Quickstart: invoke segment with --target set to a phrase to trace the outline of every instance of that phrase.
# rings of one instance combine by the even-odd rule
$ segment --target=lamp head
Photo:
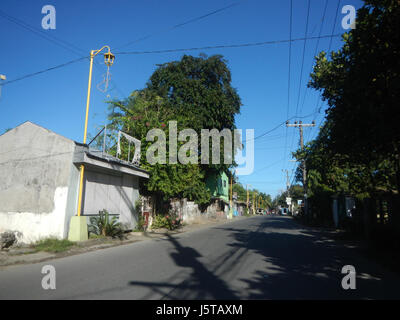
[[[104,54],[104,59],[105,63],[107,66],[111,66],[113,63],[115,59],[115,57],[110,51]]]

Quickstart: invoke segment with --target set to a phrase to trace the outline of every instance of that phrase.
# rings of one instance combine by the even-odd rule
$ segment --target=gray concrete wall
[[[0,230],[14,230],[22,232],[24,242],[31,242],[41,238],[52,236],[63,237],[67,228],[65,216],[72,163],[75,146],[74,142],[55,133],[32,123],[27,122],[0,136]]]
[[[191,222],[203,217],[204,217],[208,214],[206,213],[202,213],[199,208],[197,204],[196,205],[194,201],[189,201],[186,198],[182,199],[171,200],[170,204],[171,206],[170,212],[177,215],[181,218],[186,222]]]
[[[100,210],[106,209],[111,214],[119,215],[119,221],[123,224],[126,229],[134,229],[136,226],[138,218],[134,208],[135,202],[139,197],[139,178],[125,174],[118,175],[112,174],[108,171],[103,171],[99,168],[87,167],[85,170],[85,177],[83,207],[83,215],[97,215]]]

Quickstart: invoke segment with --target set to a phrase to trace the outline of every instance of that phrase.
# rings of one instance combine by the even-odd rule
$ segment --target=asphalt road
[[[256,216],[157,240],[150,240],[29,265],[10,266],[0,270],[0,299],[365,299],[400,298],[400,277],[363,257],[353,248],[342,242],[338,243],[324,237],[322,233],[303,228],[289,217]],[[341,286],[342,277],[341,270],[344,265],[353,265],[357,271],[356,290],[344,290]],[[56,290],[44,290],[41,285],[43,275],[41,271],[44,265],[53,265],[56,271]]]

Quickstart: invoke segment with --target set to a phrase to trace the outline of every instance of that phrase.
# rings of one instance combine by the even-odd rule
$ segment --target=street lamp
[[[73,216],[70,223],[69,236],[68,235],[69,240],[74,241],[78,241],[87,240],[88,236],[87,232],[87,228],[86,217],[81,217],[82,196],[83,186],[84,170],[84,166],[85,165],[81,164],[80,169],[80,173],[79,192],[78,199],[77,216]],[[90,55],[90,62],[89,75],[87,95],[86,110],[85,122],[84,131],[83,144],[86,144],[88,119],[90,99],[91,85],[93,62],[95,56],[105,49],[108,51],[104,55],[104,61],[108,68],[114,63],[115,57],[112,53],[109,46],[104,46],[98,50],[91,50]]]

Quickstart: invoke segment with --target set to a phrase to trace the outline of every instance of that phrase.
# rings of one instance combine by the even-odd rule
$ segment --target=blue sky
[[[246,0],[242,1],[224,0],[147,0],[138,1],[118,0],[112,1],[2,0],[0,6],[3,12],[35,28],[36,34],[0,16],[1,43],[0,60],[0,74],[5,74],[9,80],[73,60],[105,45],[109,45],[114,52],[129,51],[144,51],[238,44],[289,39],[290,0]],[[255,129],[255,137],[263,134],[293,116],[310,116],[300,119],[304,122],[315,120],[318,125],[324,115],[325,104],[322,105],[321,114],[317,112],[320,105],[319,94],[306,87],[311,69],[317,40],[307,40],[305,49],[302,78],[300,83],[304,41],[292,42],[291,56],[289,104],[288,99],[288,61],[289,43],[283,43],[237,48],[213,49],[183,52],[133,55],[116,55],[115,63],[110,70],[113,82],[106,94],[96,88],[106,70],[101,57],[95,58],[99,65],[94,70],[89,120],[89,132],[93,134],[105,123],[107,108],[105,101],[108,93],[112,98],[123,99],[134,90],[143,88],[158,64],[180,59],[184,53],[197,56],[201,52],[211,55],[222,54],[227,61],[232,73],[232,82],[242,99],[241,114],[236,117],[237,127],[241,129]],[[89,65],[87,59],[67,66],[3,86],[0,99],[0,133],[29,120],[76,141],[82,141]],[[290,151],[294,151],[299,141],[298,129],[283,126],[255,141],[255,169],[252,175],[239,177],[241,182],[274,196],[286,187],[283,169],[288,169],[291,176],[296,164],[290,161]],[[293,0],[292,39],[303,38],[305,34],[308,8],[308,0]],[[307,36],[312,37],[318,36],[326,0],[310,0],[309,22]],[[322,35],[330,35],[334,24],[338,0],[328,0],[326,14],[322,27]],[[56,8],[56,30],[41,29],[42,7],[49,4]],[[358,9],[363,3],[358,0],[340,0],[334,35],[343,33],[341,8],[345,5],[352,5]],[[172,29],[170,27],[233,4],[237,5],[181,27]],[[43,35],[50,35],[72,44],[69,50],[44,39]],[[305,128],[304,135],[306,142],[317,135],[318,128]],[[319,40],[317,52],[328,49],[330,38]],[[341,38],[333,38],[331,50],[337,50],[341,45]],[[147,36],[147,39],[124,45]]]

